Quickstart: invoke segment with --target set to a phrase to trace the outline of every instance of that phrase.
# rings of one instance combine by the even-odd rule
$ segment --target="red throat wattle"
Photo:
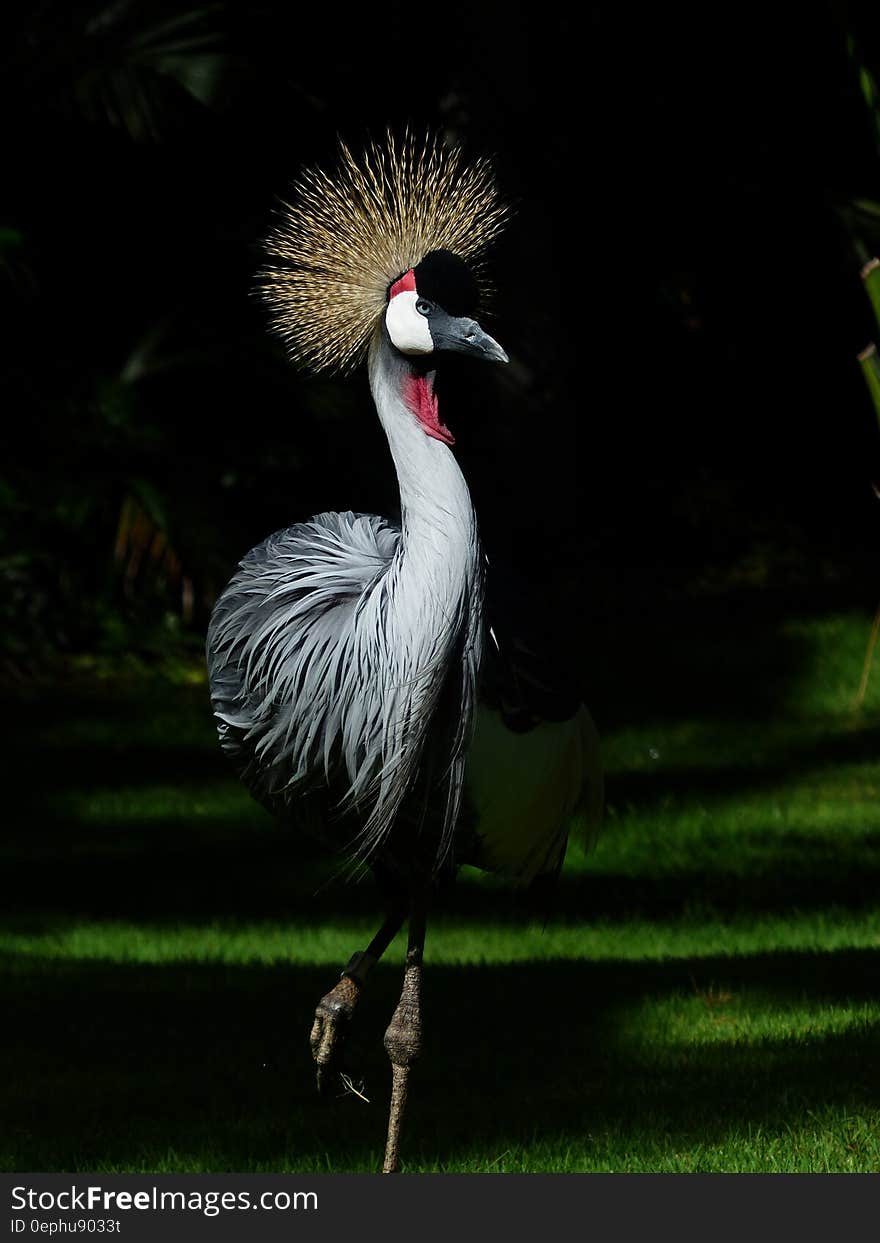
[[[407,405],[419,421],[426,434],[448,445],[455,444],[455,438],[439,416],[437,397],[433,390],[433,373],[424,376],[416,375],[409,375],[404,382],[403,396]]]
[[[433,372],[426,375],[409,375],[404,382],[403,393],[404,401],[419,421],[426,434],[448,445],[455,444],[455,438],[439,417],[438,401],[433,389]],[[414,270],[410,269],[393,284],[389,292],[391,298],[403,292],[417,292]]]

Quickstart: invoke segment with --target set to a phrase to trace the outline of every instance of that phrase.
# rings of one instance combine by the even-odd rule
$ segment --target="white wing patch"
[[[564,855],[570,829],[574,828],[589,840],[595,836],[601,814],[603,787],[597,731],[584,706],[567,722],[542,722],[529,731],[518,733],[508,729],[497,711],[482,706],[478,711],[475,730],[468,759],[467,778],[471,800],[478,817],[476,828],[480,853],[476,863],[487,870],[503,872],[526,884],[540,874],[554,871]]]

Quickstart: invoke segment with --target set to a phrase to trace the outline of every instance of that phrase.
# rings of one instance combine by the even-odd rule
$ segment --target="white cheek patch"
[[[415,291],[407,290],[392,297],[387,308],[385,318],[391,341],[398,350],[407,354],[425,354],[433,351],[434,345],[430,332],[427,319],[416,310],[418,295]]]

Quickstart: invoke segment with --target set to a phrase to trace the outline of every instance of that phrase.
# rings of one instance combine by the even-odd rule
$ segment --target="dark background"
[[[272,530],[327,507],[395,512],[394,475],[362,374],[353,382],[302,377],[287,362],[252,291],[274,205],[303,162],[332,161],[337,133],[352,143],[407,122],[441,128],[476,153],[491,153],[516,216],[492,262],[498,296],[489,327],[515,360],[509,369],[455,368],[446,407],[494,563],[515,565],[551,626],[572,634],[683,608],[808,608],[875,603],[878,507],[870,484],[880,476],[875,421],[855,357],[876,330],[857,272],[873,246],[871,211],[852,204],[880,197],[877,137],[858,73],[880,53],[878,23],[860,6],[662,6],[651,10],[511,4],[337,7],[226,3],[193,11],[178,3],[18,5],[7,10],[0,89],[5,126],[0,214],[4,325],[3,420],[10,441],[0,466],[5,667],[32,676],[62,653],[161,654],[198,645],[211,602],[242,553]]]
[[[491,258],[498,295],[488,327],[512,355],[509,368],[459,365],[449,373],[446,406],[495,572],[513,567],[525,582],[515,622],[533,612],[585,695],[599,727],[607,775],[606,824],[595,855],[568,859],[545,940],[499,886],[469,877],[439,903],[429,934],[428,1047],[408,1114],[405,1160],[421,1168],[877,1169],[877,943],[880,681],[858,682],[880,588],[877,422],[855,356],[878,331],[858,270],[880,247],[880,18],[865,6],[738,4],[643,6],[405,5],[92,3],[7,5],[0,20],[0,292],[4,351],[0,375],[0,667],[7,776],[0,834],[0,967],[5,1008],[0,1168],[73,1170],[376,1169],[388,1085],[381,1035],[399,993],[398,951],[390,951],[366,1000],[351,1068],[366,1075],[374,1109],[317,1098],[306,1039],[316,1003],[380,912],[372,886],[329,884],[340,863],[276,827],[233,778],[215,741],[201,649],[207,613],[239,557],[270,531],[322,509],[396,510],[395,476],[363,374],[341,381],[298,374],[271,335],[253,287],[274,205],[304,161],[331,162],[338,132],[354,145],[390,125],[432,125],[494,160],[515,219]]]

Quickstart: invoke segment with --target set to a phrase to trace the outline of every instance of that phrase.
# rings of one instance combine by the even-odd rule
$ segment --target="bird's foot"
[[[312,1055],[316,1065],[316,1077],[319,1093],[328,1094],[336,1084],[341,1087],[344,1094],[353,1094],[365,1100],[364,1085],[345,1072],[342,1059],[349,1026],[366,979],[378,958],[369,950],[356,952],[351,958],[338,984],[320,1000],[316,1009],[310,1040]]]
[[[310,1039],[312,1056],[316,1066],[316,1079],[319,1092],[325,1096],[336,1086],[345,1087],[345,1081],[342,1060],[348,1030],[362,987],[356,979],[344,975],[335,987],[322,997],[317,1006]]]

